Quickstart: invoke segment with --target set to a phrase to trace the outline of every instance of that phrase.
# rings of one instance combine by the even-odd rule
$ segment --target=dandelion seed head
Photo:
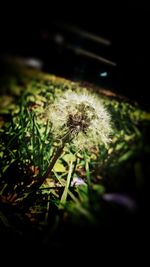
[[[106,145],[111,141],[110,137],[112,133],[111,120],[110,116],[103,104],[97,96],[91,94],[86,91],[82,93],[72,92],[66,92],[56,100],[53,104],[49,106],[48,111],[48,116],[52,124],[52,130],[54,135],[60,137],[64,135],[65,133],[69,132],[72,136],[72,142],[76,147],[81,148],[89,148],[87,147],[98,145],[102,143]]]

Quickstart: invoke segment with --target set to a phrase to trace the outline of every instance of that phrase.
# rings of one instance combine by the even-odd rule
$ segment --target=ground
[[[23,66],[20,61],[15,60],[7,63],[1,76],[0,115],[0,156],[1,160],[0,177],[0,193],[1,207],[0,216],[1,232],[4,236],[4,240],[16,240],[28,243],[41,244],[45,247],[61,248],[66,244],[79,242],[81,247],[85,245],[88,238],[93,242],[96,236],[105,240],[105,235],[114,238],[116,232],[125,236],[122,232],[123,227],[127,229],[134,238],[134,226],[138,223],[139,228],[142,215],[146,217],[147,199],[147,188],[148,176],[150,172],[149,163],[150,145],[149,141],[150,119],[150,114],[142,109],[138,104],[109,90],[91,85],[86,86],[91,95],[96,93],[111,116],[113,131],[112,140],[106,148],[103,144],[78,151],[71,145],[65,146],[50,175],[37,190],[32,191],[33,186],[44,174],[49,164],[53,154],[58,149],[58,143],[51,129],[51,124],[46,115],[47,108],[55,99],[60,97],[64,91],[83,91],[83,84],[74,82]],[[146,218],[141,226],[146,226]]]

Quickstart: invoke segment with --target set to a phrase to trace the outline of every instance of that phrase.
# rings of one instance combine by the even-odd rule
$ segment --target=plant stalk
[[[24,200],[18,203],[19,204],[21,204],[21,207],[24,202],[28,202],[32,201],[33,197],[33,196],[43,183],[48,176],[50,175],[53,168],[56,162],[62,153],[65,145],[67,143],[70,141],[70,132],[68,132],[62,139],[62,143],[57,149],[44,175],[38,178],[38,181],[31,185],[29,190],[31,191],[27,194],[27,196],[23,199]]]

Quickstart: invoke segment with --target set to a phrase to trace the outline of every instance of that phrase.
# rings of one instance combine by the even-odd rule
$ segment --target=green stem
[[[91,182],[91,177],[90,172],[88,159],[87,159],[86,155],[84,155],[85,161],[85,165],[87,180],[88,188],[89,202],[90,204],[91,202],[92,193]]]
[[[70,183],[71,178],[72,174],[73,168],[72,160],[69,167],[68,177],[67,175],[66,187],[65,185],[65,187],[61,198],[59,207],[60,209],[64,207],[63,206],[66,202],[68,191]]]
[[[64,147],[67,142],[69,142],[70,138],[70,132],[68,132],[62,139],[62,144],[57,148],[56,152],[53,157],[44,175],[40,177],[39,177],[37,182],[30,186],[30,191],[27,195],[24,200],[20,203],[18,203],[22,205],[25,200],[26,203],[29,199],[29,201],[33,199],[33,196],[43,183],[48,176],[50,175],[53,168],[58,158],[59,158],[63,151]]]

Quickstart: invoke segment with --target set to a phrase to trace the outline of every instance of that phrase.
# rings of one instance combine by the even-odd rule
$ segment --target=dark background
[[[128,3],[119,5],[107,2],[102,3],[102,1],[96,4],[94,2],[86,3],[77,2],[73,1],[69,3],[60,3],[56,1],[48,4],[37,4],[31,8],[30,4],[17,7],[11,5],[1,9],[0,38],[0,55],[9,54],[38,58],[43,61],[43,70],[53,73],[75,80],[81,80],[91,82],[104,87],[115,90],[119,93],[139,102],[144,109],[149,109],[149,100],[148,96],[149,92],[149,49],[150,45],[149,36],[149,22],[150,14],[148,6],[143,4],[137,4]],[[61,34],[67,38],[67,42],[75,47],[84,48],[117,63],[117,67],[113,67],[77,54],[68,50],[63,45],[58,45],[51,40],[54,33]],[[81,36],[70,33],[62,33],[61,29],[54,26],[56,21],[60,26],[63,22],[68,25],[73,25],[88,32],[104,37],[111,41],[111,47],[106,47],[86,40]],[[99,77],[102,72],[107,72],[107,77]]]

